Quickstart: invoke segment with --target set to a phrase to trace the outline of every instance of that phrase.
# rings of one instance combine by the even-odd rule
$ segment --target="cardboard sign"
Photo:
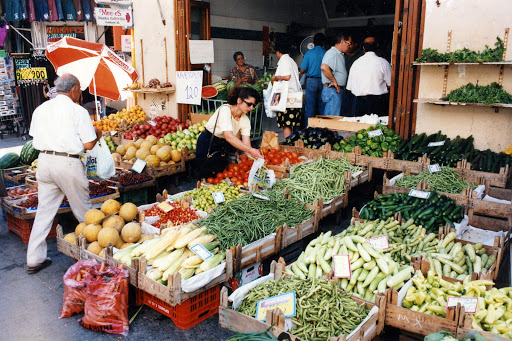
[[[285,317],[294,317],[296,314],[296,295],[295,291],[291,291],[280,295],[271,297],[266,299],[259,300],[257,303],[256,319],[262,321],[266,321],[266,312],[278,308],[282,311]]]
[[[367,240],[374,249],[377,249],[386,250],[390,248],[389,243],[388,236],[384,235],[380,235],[382,236],[379,236],[368,239]]]
[[[410,196],[422,199],[428,199],[430,195],[430,192],[415,190],[414,189],[409,192],[409,196]]]
[[[164,201],[156,206],[166,213],[169,212],[175,208],[169,204],[170,203]]]
[[[225,200],[225,199],[224,195],[222,191],[218,191],[220,192],[216,192],[212,193],[212,194],[215,204],[219,204],[224,202]]]
[[[176,95],[177,103],[186,104],[192,104],[199,105],[201,102],[201,94],[203,78],[203,71],[176,71]]]
[[[381,129],[376,129],[378,130],[370,131],[368,132],[368,136],[371,138],[382,135],[383,134]]]
[[[256,193],[253,192],[252,195],[255,197],[260,199],[269,201],[270,199],[269,197]]]
[[[189,46],[190,60],[191,64],[214,63],[214,47],[213,40],[189,40]]]
[[[22,80],[43,79],[47,79],[47,71],[45,67],[36,67],[32,68],[25,68],[17,70],[16,71],[16,80]]]
[[[133,18],[132,11],[127,9],[122,9],[104,8],[96,7],[94,10],[94,15],[98,26],[118,26],[129,27],[133,26]]]
[[[133,165],[131,169],[135,171],[140,174],[144,169],[146,165],[147,162],[141,159],[137,159]]]
[[[447,302],[445,311],[447,311],[448,307],[456,306],[459,302],[463,308],[464,306],[465,312],[465,313],[472,314],[476,313],[478,305],[478,297],[456,297],[450,296],[447,298]]]
[[[428,147],[434,147],[441,146],[445,144],[445,141],[439,141],[435,142],[430,142],[428,145]]]
[[[429,165],[428,168],[430,172],[430,173],[434,173],[442,171],[441,170],[441,166],[440,168],[439,164],[432,164],[434,165]]]
[[[131,52],[132,48],[132,39],[131,35],[121,35],[121,51],[124,52]]]
[[[352,274],[351,270],[350,257],[349,255],[333,255],[333,263],[334,277],[339,278],[351,278]]]
[[[205,260],[213,256],[213,254],[209,251],[202,245],[198,243],[194,245],[189,249],[193,252],[199,257],[203,260]]]

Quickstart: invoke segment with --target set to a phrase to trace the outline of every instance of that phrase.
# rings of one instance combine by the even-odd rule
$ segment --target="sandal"
[[[47,258],[44,262],[36,266],[32,267],[28,267],[27,270],[28,274],[34,274],[45,268],[49,266],[52,262],[50,258]]]

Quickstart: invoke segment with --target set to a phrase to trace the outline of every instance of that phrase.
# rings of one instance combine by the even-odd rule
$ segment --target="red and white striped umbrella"
[[[138,74],[133,67],[129,65],[115,54],[112,50],[102,44],[84,41],[79,39],[66,37],[47,47],[45,56],[50,60],[59,76],[66,73],[70,73],[77,77],[80,82],[82,91],[89,87],[90,94],[94,94],[114,100],[125,99],[131,95],[131,92],[121,90],[125,87],[132,84],[138,78]]]

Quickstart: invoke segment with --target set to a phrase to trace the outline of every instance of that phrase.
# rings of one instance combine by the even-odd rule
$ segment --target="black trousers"
[[[376,114],[380,116],[388,115],[388,110],[389,94],[385,94],[381,95],[355,96],[355,116],[362,116],[366,114]]]

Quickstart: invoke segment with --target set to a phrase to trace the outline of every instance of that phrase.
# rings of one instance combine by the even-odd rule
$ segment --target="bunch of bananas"
[[[502,153],[504,153],[508,155],[512,155],[512,143],[508,148],[502,151]]]
[[[123,90],[137,90],[142,88],[142,84],[138,82],[134,82],[133,84],[123,88]]]

